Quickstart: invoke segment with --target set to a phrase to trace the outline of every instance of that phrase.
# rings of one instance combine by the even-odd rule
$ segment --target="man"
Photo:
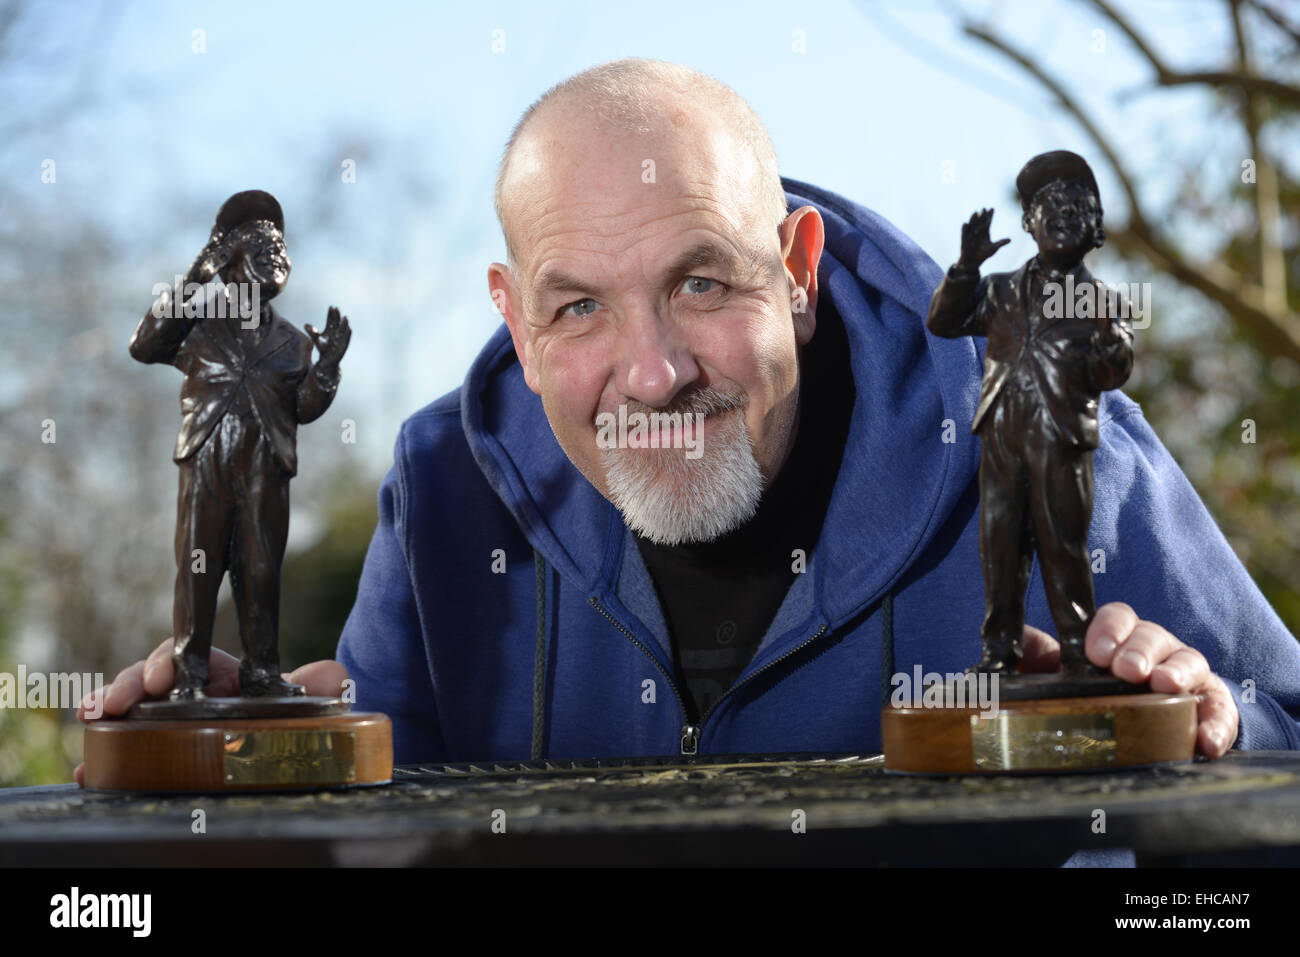
[[[289,481],[297,471],[296,427],[321,417],[333,400],[339,379],[339,362],[351,337],[346,319],[331,307],[323,335],[307,325],[311,339],[278,316],[269,303],[284,287],[291,267],[283,237],[284,222],[279,204],[269,193],[255,190],[234,194],[220,209],[209,240],[178,289],[165,289],[140,322],[130,342],[131,356],[144,363],[170,362],[186,375],[181,392],[182,422],[173,458],[181,469],[175,541],[177,572],[174,597],[173,700],[202,698],[209,679],[212,630],[220,582],[228,568],[238,612],[244,655],[239,667],[240,688],[245,696],[303,695],[304,688],[281,678],[278,653],[279,578],[289,521]],[[204,301],[204,285],[218,274],[222,278],[225,301],[218,310]],[[311,364],[312,341],[320,351],[320,360]]]
[[[1098,445],[1098,393],[1123,386],[1133,368],[1132,331],[1125,306],[1107,295],[1082,264],[1085,253],[1103,245],[1102,213],[1096,181],[1085,159],[1061,149],[1031,158],[1015,181],[1022,201],[1024,228],[1033,235],[1040,251],[1017,271],[980,278],[979,266],[1009,240],[990,242],[991,209],[975,214],[962,230],[961,256],[934,293],[926,323],[931,332],[944,337],[985,336],[988,340],[981,394],[971,431],[981,437],[980,488],[980,546],[988,606],[981,632],[984,653],[976,669],[993,673],[1014,671],[1023,654],[1025,593],[1036,548],[1049,605],[1057,629],[1062,670],[1076,675],[1098,670],[1085,657],[1085,634],[1096,608],[1087,543],[1094,487],[1093,451]],[[1059,310],[1066,289],[1077,290]]]
[[[398,762],[696,753],[878,750],[883,692],[895,670],[958,671],[977,656],[983,600],[977,544],[976,441],[943,442],[946,421],[972,421],[981,361],[974,341],[927,335],[923,316],[941,273],[928,256],[880,217],[820,188],[778,177],[770,142],[747,105],[718,81],[675,65],[633,59],[596,67],[547,92],[512,136],[498,182],[498,208],[511,262],[489,267],[489,287],[505,321],[471,367],[464,385],[405,422],[380,497],[380,518],[336,662],[315,662],[290,676],[325,694],[352,677],[359,705],[391,716]],[[1272,612],[1131,400],[1112,392],[1102,402],[1092,543],[1112,556],[1086,646],[1090,660],[1127,680],[1201,694],[1198,747],[1212,757],[1236,747],[1300,747],[1294,712],[1300,712],[1300,648]],[[597,417],[620,408],[703,413],[703,456],[646,442],[601,449]],[[168,670],[165,646],[121,674],[103,702],[108,715],[159,687]],[[1024,668],[1054,667],[1059,649],[1045,632],[1026,626]],[[1047,623],[1040,588],[1031,588],[1028,621]],[[720,555],[757,577],[715,575]],[[1239,705],[1244,678],[1255,681],[1255,702]],[[747,556],[748,546],[771,539],[778,544]]]

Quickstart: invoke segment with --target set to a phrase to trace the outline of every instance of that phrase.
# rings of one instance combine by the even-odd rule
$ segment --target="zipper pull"
[[[680,746],[682,755],[694,755],[697,753],[701,730],[698,726],[687,724],[681,730],[681,739]]]

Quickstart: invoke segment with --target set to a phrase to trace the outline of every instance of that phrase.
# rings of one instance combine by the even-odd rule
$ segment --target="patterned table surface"
[[[463,764],[398,768],[388,786],[345,791],[230,795],[131,795],[84,791],[69,785],[0,789],[0,865],[175,865],[668,864],[1058,864],[1078,849],[1134,848],[1140,863],[1190,863],[1186,855],[1230,855],[1228,863],[1300,863],[1300,752],[1233,752],[1219,761],[1147,769],[1060,775],[918,777],[886,773],[878,755],[788,755]]]

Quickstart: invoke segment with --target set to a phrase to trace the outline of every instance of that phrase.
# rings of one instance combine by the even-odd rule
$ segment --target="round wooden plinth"
[[[384,714],[352,713],[321,717],[183,720],[99,720],[85,729],[84,783],[90,789],[172,792],[313,789],[381,784],[391,781],[393,764],[391,723]]]
[[[946,774],[1082,771],[1192,761],[1195,751],[1197,725],[1196,699],[1193,695],[1148,693],[1104,696],[1001,701],[996,713],[988,717],[976,708],[885,708],[882,714],[882,734],[886,771]]]

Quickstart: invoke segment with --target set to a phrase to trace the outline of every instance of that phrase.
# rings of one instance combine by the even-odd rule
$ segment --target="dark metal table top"
[[[804,864],[901,865],[1058,864],[1078,849],[1133,848],[1140,863],[1179,863],[1184,855],[1245,854],[1233,863],[1300,862],[1300,752],[1231,752],[1223,760],[1172,767],[1067,775],[915,777],[885,773],[877,755],[793,755],[463,764],[397,768],[392,785],[351,791],[230,795],[129,795],[86,791],[67,785],[0,790],[0,865],[221,865],[610,864]]]

